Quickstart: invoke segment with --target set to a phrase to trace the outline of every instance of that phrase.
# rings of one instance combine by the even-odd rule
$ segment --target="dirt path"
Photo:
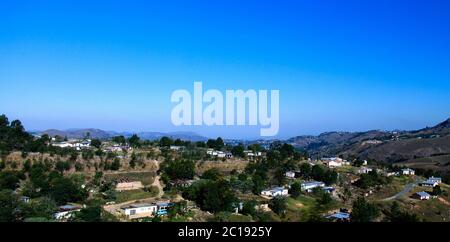
[[[159,175],[157,176],[156,176],[153,183],[152,182],[152,186],[153,186],[157,187],[159,191],[157,197],[161,198],[164,194],[163,187],[160,181],[160,175]],[[160,166],[159,161],[157,160],[154,161],[156,168],[156,170],[159,170]]]

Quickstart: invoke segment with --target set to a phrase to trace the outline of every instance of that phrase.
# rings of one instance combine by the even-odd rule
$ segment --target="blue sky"
[[[19,1],[3,2],[0,8],[0,113],[22,120],[28,130],[54,128],[97,128],[120,131],[194,131],[207,136],[221,136],[231,138],[258,138],[259,127],[174,127],[170,121],[170,113],[174,104],[170,102],[170,94],[176,89],[193,90],[193,81],[202,81],[205,89],[280,89],[280,138],[306,134],[316,134],[326,131],[355,131],[375,129],[414,129],[433,125],[450,117],[450,1],[421,1],[348,1],[255,1],[96,1]]]

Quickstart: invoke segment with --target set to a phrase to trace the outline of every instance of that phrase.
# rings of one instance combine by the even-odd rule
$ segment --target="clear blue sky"
[[[222,127],[182,128],[172,126],[169,113],[174,105],[169,101],[172,91],[180,88],[192,90],[194,81],[202,81],[205,89],[280,89],[280,138],[304,134],[316,134],[326,131],[354,131],[374,129],[414,129],[433,125],[450,117],[450,1],[381,0],[353,1],[213,1],[96,1],[17,1],[1,2],[0,11],[0,113],[22,120],[28,130],[54,128],[97,128],[120,131],[169,131],[190,130],[205,135],[243,138],[258,137],[259,128],[237,128],[227,129]]]

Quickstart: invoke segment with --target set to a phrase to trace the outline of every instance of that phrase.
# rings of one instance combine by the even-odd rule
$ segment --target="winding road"
[[[394,195],[390,197],[382,199],[381,201],[388,201],[396,199],[405,195],[409,193],[419,182],[420,181],[415,181],[412,183],[410,183],[406,185],[405,186],[401,191]]]

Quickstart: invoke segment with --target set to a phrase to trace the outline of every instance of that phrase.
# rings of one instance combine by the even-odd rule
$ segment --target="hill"
[[[436,165],[438,163],[442,165],[442,168],[447,167],[448,157],[450,154],[450,119],[431,127],[427,127],[423,129],[411,131],[383,131],[375,130],[364,132],[329,132],[321,134],[317,136],[299,136],[289,139],[288,142],[300,149],[306,150],[314,157],[334,156],[353,157],[357,157],[363,159],[371,159],[384,162],[393,163],[401,162],[406,163],[413,162],[418,165],[421,162]]]

